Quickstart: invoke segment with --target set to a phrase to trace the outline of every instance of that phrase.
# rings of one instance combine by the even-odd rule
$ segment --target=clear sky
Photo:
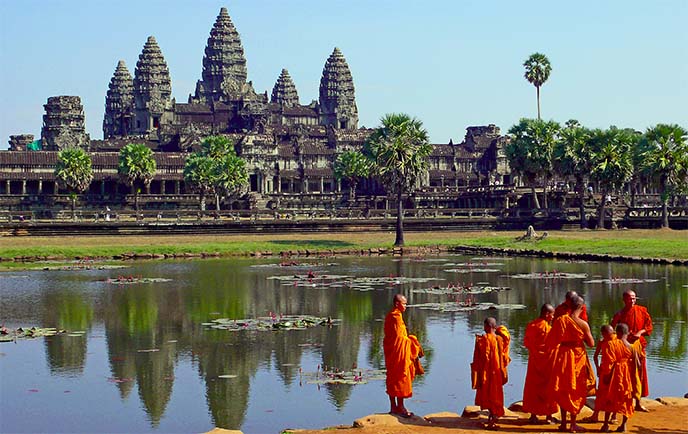
[[[688,127],[688,0],[471,1],[271,0],[145,0],[0,0],[0,149],[6,149],[9,134],[32,133],[39,139],[46,98],[58,95],[80,95],[84,104],[87,130],[95,140],[101,138],[106,89],[119,59],[125,60],[131,74],[148,35],[155,36],[170,69],[174,98],[185,103],[201,75],[203,54],[209,32],[222,6],[227,7],[245,48],[249,78],[258,92],[270,92],[282,68],[287,68],[296,85],[302,105],[318,98],[319,81],[325,61],[336,45],[347,59],[353,76],[361,126],[374,127],[386,112],[407,112],[423,121],[433,142],[462,141],[466,126],[494,123],[505,131],[522,117],[536,117],[535,88],[523,78],[523,62],[533,51],[547,54],[552,65],[552,75],[542,89],[542,117],[563,122],[574,117],[588,127],[630,127],[641,130],[663,121]]]

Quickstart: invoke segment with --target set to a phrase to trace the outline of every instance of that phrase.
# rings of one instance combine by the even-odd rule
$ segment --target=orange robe
[[[535,415],[550,415],[558,411],[557,404],[551,400],[547,389],[551,374],[550,353],[545,344],[546,338],[551,328],[548,322],[542,318],[538,318],[528,323],[525,330],[524,345],[528,350],[528,365],[523,394],[523,411]]]
[[[598,369],[598,375],[599,379],[597,388],[596,393],[596,397],[594,407],[595,411],[608,411],[606,408],[608,393],[609,395],[609,383],[604,381],[602,371],[602,365]],[[604,340],[599,343],[599,353],[603,358],[605,353],[608,349],[609,343],[617,339],[616,334],[611,334],[609,338]],[[605,361],[603,359],[602,363]]]
[[[635,378],[637,378],[635,366],[636,364],[636,356],[632,350],[620,338],[609,341],[602,351],[602,357],[600,367],[600,384],[604,383],[609,390],[604,399],[603,409],[607,412],[612,412],[619,413],[628,417],[632,416],[634,409],[633,401]]]
[[[549,385],[550,396],[562,409],[573,414],[578,414],[584,405],[588,394],[588,387],[591,376],[594,384],[594,377],[589,367],[590,365],[583,340],[584,332],[568,314],[555,319],[546,340],[546,344],[553,352],[552,373]]]
[[[562,303],[555,308],[554,317],[555,319],[561,316],[571,314],[571,309],[566,303]],[[589,323],[586,305],[583,305],[582,310],[579,316],[580,318]]]
[[[412,382],[416,374],[416,367],[419,354],[422,350],[416,337],[408,334],[400,311],[394,307],[385,318],[383,347],[385,356],[387,394],[392,397],[407,398],[412,397]]]
[[[628,339],[630,343],[634,343],[637,339],[640,343],[643,351],[639,354],[641,367],[640,370],[640,376],[642,384],[642,389],[641,396],[645,397],[649,395],[649,385],[647,377],[646,357],[645,350],[647,346],[647,342],[644,336],[650,335],[653,329],[652,320],[646,308],[638,305],[634,305],[629,309],[624,308],[615,314],[611,322],[613,328],[619,323],[624,323],[628,325],[630,332]],[[639,338],[636,338],[632,335],[645,328],[645,334]]]
[[[508,381],[507,367],[510,362],[508,333],[506,336],[489,333],[476,337],[473,359],[471,366],[472,378],[472,386],[476,391],[475,404],[490,411],[492,415],[499,417],[504,416],[504,400],[503,385]]]

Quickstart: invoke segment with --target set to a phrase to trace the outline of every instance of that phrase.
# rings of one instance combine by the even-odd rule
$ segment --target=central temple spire
[[[224,100],[228,94],[241,88],[246,83],[247,77],[246,61],[239,34],[231,20],[226,8],[222,7],[210,33],[205,50],[203,61],[202,79],[196,84],[195,101],[207,103]]]
[[[336,128],[345,129],[353,129],[357,128],[358,120],[358,113],[355,98],[355,91],[352,76],[348,65],[343,55],[339,49],[335,47],[332,53],[327,60],[323,70],[319,92],[320,114],[321,118],[320,120],[323,125],[331,125]]]

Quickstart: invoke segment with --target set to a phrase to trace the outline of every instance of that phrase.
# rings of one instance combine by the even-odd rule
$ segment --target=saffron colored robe
[[[550,324],[543,318],[538,318],[528,323],[525,330],[524,345],[528,350],[528,363],[523,394],[523,411],[535,415],[550,415],[557,412],[558,408],[556,402],[551,400],[548,391],[548,385],[551,373],[550,352],[547,348],[546,343],[546,338],[551,328]]]
[[[600,365],[597,372],[599,381],[596,392],[596,397],[594,407],[595,411],[608,411],[605,407],[607,403],[607,397],[609,393],[609,382],[604,382],[602,371],[602,365]],[[599,353],[603,358],[606,351],[608,351],[609,343],[617,339],[616,334],[611,334],[608,339],[605,339],[599,342]]]
[[[594,375],[591,371],[590,365],[583,340],[584,332],[569,314],[555,319],[546,340],[546,346],[554,351],[552,361],[552,373],[548,389],[551,394],[551,399],[559,405],[561,409],[577,415],[585,404],[588,393],[588,386],[591,378],[594,385]]]
[[[383,346],[385,357],[387,394],[392,397],[407,398],[412,397],[412,382],[416,374],[416,366],[421,367],[417,359],[422,350],[417,338],[413,334],[409,336],[400,311],[394,307],[385,317]]]
[[[555,319],[561,316],[567,315],[571,313],[571,308],[564,302],[559,305],[555,308],[554,317]],[[582,310],[579,316],[580,318],[589,323],[588,315],[587,313],[587,309],[585,305],[583,305]]]
[[[637,361],[637,357],[633,350],[626,345],[621,339],[615,339],[608,342],[602,352],[602,357],[600,367],[600,383],[604,383],[608,390],[608,392],[604,398],[603,409],[607,412],[616,412],[628,417],[633,416],[634,408],[633,400],[634,394],[634,389],[638,388],[639,379],[635,368]]]
[[[644,336],[650,335],[653,329],[652,320],[646,308],[638,305],[633,305],[630,309],[626,310],[625,308],[617,312],[614,316],[611,322],[613,328],[619,323],[624,323],[628,325],[630,333],[628,337],[629,342],[633,344],[635,341],[639,341],[643,351],[639,354],[641,367],[640,370],[640,376],[642,384],[641,396],[645,397],[649,395],[649,385],[647,377],[646,357],[645,350],[647,346],[647,342]],[[632,335],[645,328],[645,334],[638,339]]]
[[[508,331],[505,337],[503,332],[501,335],[488,333],[476,337],[473,359],[471,364],[472,386],[476,391],[475,404],[490,411],[493,416],[500,417],[504,415],[504,399],[503,386],[508,380],[507,366],[510,362]]]

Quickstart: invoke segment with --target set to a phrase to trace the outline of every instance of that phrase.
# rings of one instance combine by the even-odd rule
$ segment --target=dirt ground
[[[288,433],[310,434],[443,434],[488,432],[483,425],[486,420],[483,414],[476,418],[464,418],[455,413],[439,413],[422,417],[415,416],[409,419],[405,419],[385,414],[370,415],[355,421],[361,427],[332,427],[319,430],[284,430]],[[636,412],[629,421],[626,433],[645,433],[688,434],[688,398],[672,398],[667,400],[668,404],[653,405],[648,413]],[[509,413],[504,418],[500,419],[498,432],[519,434],[526,433],[557,433],[558,425],[533,425],[528,423],[527,415],[522,413]],[[589,432],[599,432],[602,423],[583,423],[579,424]],[[618,424],[614,424],[611,428],[615,430]]]

